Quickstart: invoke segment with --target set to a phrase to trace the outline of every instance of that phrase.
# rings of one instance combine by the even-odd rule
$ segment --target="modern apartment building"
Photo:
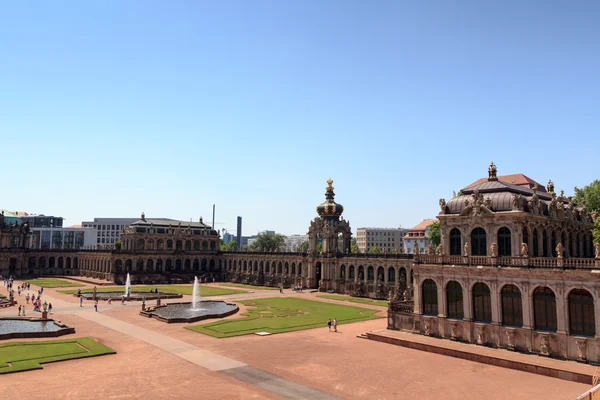
[[[83,228],[93,228],[97,230],[96,244],[101,247],[106,247],[106,245],[112,245],[120,239],[123,229],[133,223],[139,220],[139,218],[94,218],[94,221],[85,221],[81,224]]]
[[[297,251],[297,250],[301,243],[305,242],[303,241],[308,241],[308,235],[291,235],[286,237],[285,238],[284,243],[286,251]]]
[[[408,229],[398,228],[386,228],[365,227],[357,229],[357,246],[363,254],[373,247],[377,247],[387,253],[393,253],[395,249],[399,252],[403,252],[403,237],[408,231]]]
[[[94,249],[97,247],[97,231],[93,228],[83,228],[79,226],[74,226],[70,227],[30,227],[32,233],[30,237],[30,248],[35,249],[85,249],[83,248]]]

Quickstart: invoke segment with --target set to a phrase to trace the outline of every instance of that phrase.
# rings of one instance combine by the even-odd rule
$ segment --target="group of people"
[[[300,284],[296,284],[293,290],[297,292],[302,292],[303,290],[303,286]]]
[[[337,332],[337,328],[338,322],[336,318],[334,318],[333,321],[330,319],[329,318],[327,323],[330,333],[332,330],[332,326],[334,332]]]

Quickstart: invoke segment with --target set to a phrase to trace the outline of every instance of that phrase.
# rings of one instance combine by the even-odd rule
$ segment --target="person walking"
[[[337,325],[338,323],[336,318],[334,316],[333,324],[334,332],[337,332]]]
[[[329,332],[331,332],[331,327],[332,323],[331,319],[328,319],[327,325],[328,325]]]
[[[52,314],[52,303],[49,303],[48,308],[49,313]]]
[[[98,301],[96,300],[94,304],[95,312],[99,311],[98,310]]]
[[[83,299],[84,298],[80,296],[79,298],[80,306],[81,307],[82,307]]]
[[[18,316],[21,316],[21,311],[22,307],[23,306],[19,305],[18,310]]]

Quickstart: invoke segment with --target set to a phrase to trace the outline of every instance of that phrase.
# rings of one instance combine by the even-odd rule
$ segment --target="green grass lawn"
[[[174,293],[191,295],[194,287],[190,285],[183,286],[177,285],[131,285],[131,292],[150,292],[150,289],[154,290],[154,289],[158,288],[159,292],[168,293]],[[246,293],[246,291],[244,290],[229,289],[200,285],[200,295],[205,297],[212,296],[216,296],[233,294]],[[97,293],[105,292],[126,291],[124,286],[109,287],[103,286],[97,288]],[[72,294],[76,294],[78,290],[60,290],[59,293]],[[80,291],[83,293],[92,293],[94,288],[87,288]]]
[[[233,283],[219,283],[220,286],[234,287],[237,288],[253,290],[278,290],[278,288],[276,287],[259,286],[255,286],[247,284]]]
[[[0,345],[0,374],[24,371],[38,369],[43,369],[41,364],[46,363],[117,353],[115,351],[101,344],[90,338],[77,338],[77,339],[53,341],[31,342],[15,342]]]
[[[355,303],[375,305],[377,306],[386,307],[388,306],[388,302],[384,300],[377,300],[365,298],[358,298],[349,296],[341,295],[317,295],[317,297],[322,298],[341,301],[346,301]]]
[[[247,313],[243,314],[247,318],[224,320],[208,324],[186,327],[189,329],[219,338],[223,338],[244,335],[259,332],[280,333],[321,327],[326,328],[327,320],[337,318],[339,324],[343,324],[368,320],[382,317],[374,315],[378,311],[356,307],[326,303],[310,300],[291,298],[269,298],[265,299],[248,300],[238,302],[250,307]]]
[[[69,287],[80,287],[85,285],[77,283],[55,278],[37,278],[33,279],[24,281],[38,286],[46,288]]]

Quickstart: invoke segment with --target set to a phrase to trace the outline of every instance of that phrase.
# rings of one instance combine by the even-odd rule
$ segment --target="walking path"
[[[63,313],[76,315],[103,326],[145,342],[153,346],[208,370],[223,373],[242,381],[256,386],[285,398],[294,399],[336,399],[340,397],[313,388],[290,381],[269,372],[252,367],[247,364],[215,353],[185,342],[127,322],[111,317],[100,312],[96,312],[89,306],[80,307],[59,298],[43,293],[43,300],[53,304],[53,308]],[[238,297],[258,297],[265,293],[248,293],[246,294],[237,294]],[[102,305],[102,310],[123,307],[121,304]],[[19,283],[14,283],[16,287]],[[233,295],[220,297],[229,297]]]

